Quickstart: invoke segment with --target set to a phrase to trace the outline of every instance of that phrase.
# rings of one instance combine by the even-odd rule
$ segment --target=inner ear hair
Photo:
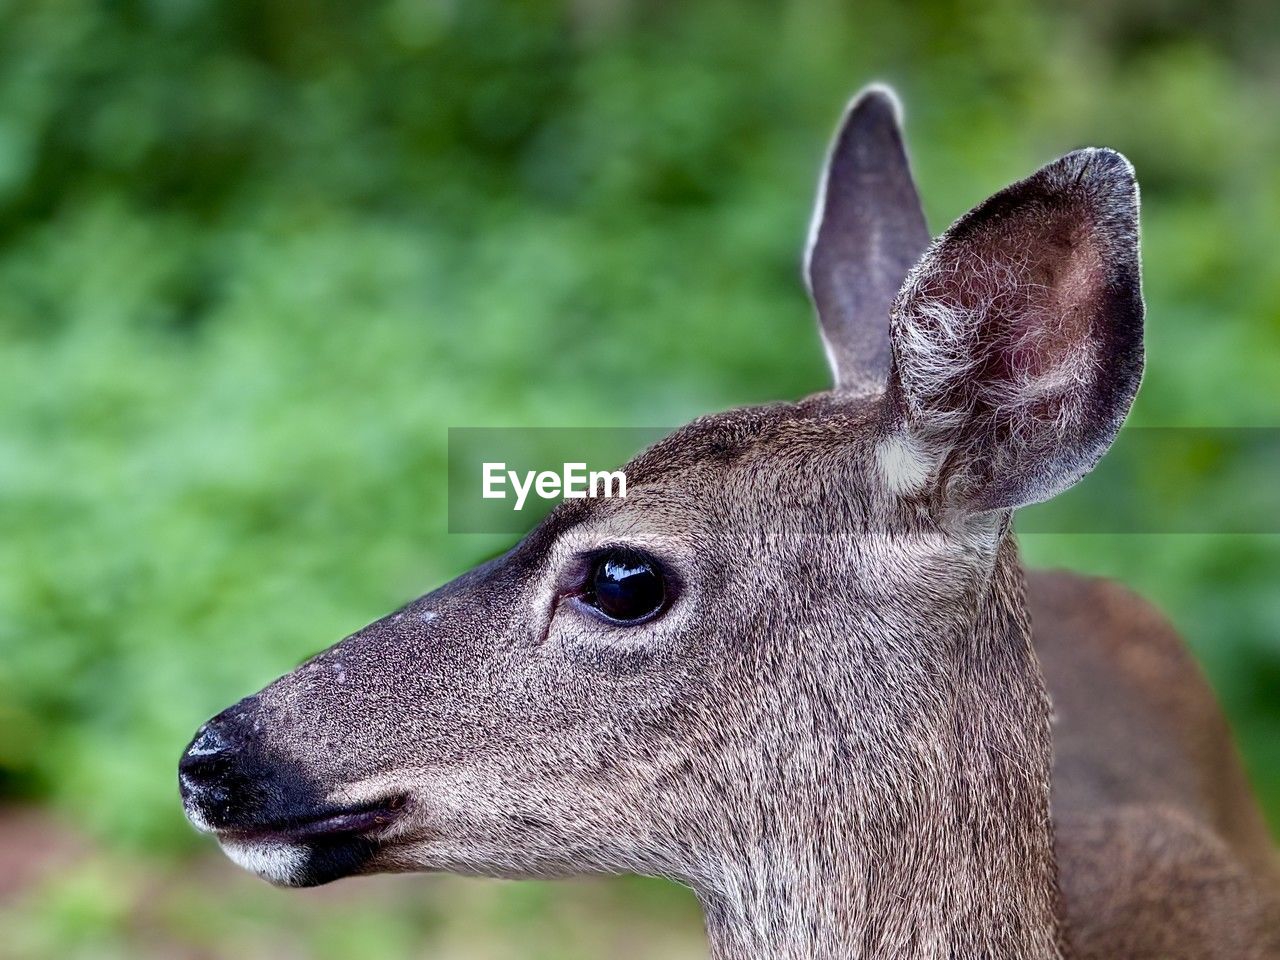
[[[1137,192],[1131,168],[1121,155],[1103,149],[1073,152],[996,195],[962,218],[933,245],[905,282],[893,308],[893,370],[890,387],[895,428],[909,432],[913,458],[903,458],[901,437],[888,462],[925,464],[950,499],[975,510],[1007,509],[1053,496],[1088,472],[1113,440],[1129,408],[1142,374],[1142,306],[1138,260]]]

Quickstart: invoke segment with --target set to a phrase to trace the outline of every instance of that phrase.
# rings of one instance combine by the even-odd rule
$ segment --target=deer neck
[[[980,591],[970,629],[939,647],[952,680],[942,703],[920,708],[935,711],[929,738],[878,745],[872,756],[830,756],[830,776],[789,796],[784,786],[772,824],[744,844],[713,891],[702,896],[714,960],[825,960],[980,957],[990,960],[1059,960],[1064,956],[1049,804],[1051,755],[1048,699],[1030,638],[1021,569],[1011,537],[1000,548],[991,579]]]

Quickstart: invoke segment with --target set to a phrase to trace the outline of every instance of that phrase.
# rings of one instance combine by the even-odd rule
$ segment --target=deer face
[[[940,667],[970,624],[1015,506],[1057,493],[1089,468],[1113,437],[1137,387],[1141,360],[1134,184],[1119,155],[1093,150],[1070,155],[982,204],[929,248],[890,99],[875,90],[853,106],[833,146],[808,258],[809,281],[837,377],[837,390],[806,401],[710,416],[677,432],[627,465],[627,498],[566,501],[515,549],[360,631],[203,725],[180,762],[180,783],[188,816],[242,865],[279,884],[309,885],[364,871],[435,870],[517,877],[596,872],[656,873],[713,889],[746,847],[783,839],[801,808],[816,819],[847,804],[851,780],[888,794],[909,788],[944,718],[952,680]]]
[[[514,550],[353,635],[204,725],[182,761],[182,784],[189,814],[197,826],[214,831],[232,859],[280,884],[315,884],[355,871],[423,869],[516,876],[608,871],[659,873],[691,880],[714,857],[723,819],[770,779],[814,722],[811,682],[823,676],[840,640],[830,624],[848,623],[879,589],[905,607],[911,586],[885,567],[896,559],[869,545],[889,540],[873,464],[874,404],[816,402],[712,417],[673,435],[628,467],[628,498],[565,502]],[[793,708],[788,729],[778,729],[778,705]],[[837,484],[830,469],[834,458],[847,462]],[[868,639],[882,631],[867,622]]]

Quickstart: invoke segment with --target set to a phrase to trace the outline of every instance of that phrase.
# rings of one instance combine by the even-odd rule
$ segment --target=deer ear
[[[820,184],[806,251],[805,270],[807,286],[818,313],[821,330],[837,388],[865,391],[883,389],[890,365],[889,308],[906,275],[927,247],[930,238],[903,144],[898,100],[888,88],[873,85],[855,97],[849,106],[832,143]]]
[[[888,473],[899,485],[923,482],[931,475],[945,499],[977,511],[1005,509],[1045,500],[1072,485],[1095,465],[1117,434],[1138,388],[1143,368],[1143,318],[1138,245],[1138,192],[1131,165],[1118,152],[1089,148],[1072,153],[998,193],[958,221],[938,239],[907,280],[894,305],[892,327],[894,363],[887,401],[892,430],[880,455]]]

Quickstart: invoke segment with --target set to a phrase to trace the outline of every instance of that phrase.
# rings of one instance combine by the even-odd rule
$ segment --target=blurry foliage
[[[1275,425],[1280,364],[1280,165],[1276,5],[1145,0],[1051,11],[1017,0],[729,2],[406,0],[358,3],[209,0],[0,0],[0,791],[53,805],[115,849],[160,854],[194,847],[177,805],[173,763],[198,722],[315,650],[481,559],[501,543],[444,534],[447,426],[674,425],[704,411],[818,391],[827,380],[797,268],[816,173],[831,126],[850,91],[874,77],[897,83],[905,99],[916,168],[935,230],[1005,183],[1077,144],[1105,143],[1129,154],[1143,183],[1150,370],[1134,419],[1144,424]],[[1280,546],[1273,537],[1028,537],[1031,558],[1115,574],[1160,602],[1184,628],[1225,699],[1274,818],[1280,815]]]

